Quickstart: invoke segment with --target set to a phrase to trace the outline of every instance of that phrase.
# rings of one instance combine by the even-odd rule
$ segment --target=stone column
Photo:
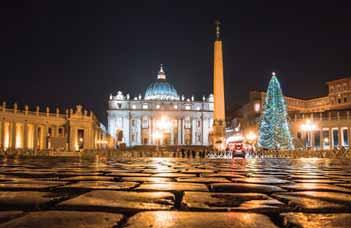
[[[151,117],[149,118],[148,119],[148,144],[151,145],[152,143],[152,132],[153,134],[152,127],[152,117]]]
[[[92,128],[91,131],[91,138],[92,140],[91,145],[92,149],[96,149],[96,141],[95,132],[95,128]]]
[[[38,128],[37,124],[34,124],[33,127],[33,132],[34,130],[33,135],[33,149],[34,151],[38,149],[37,147],[38,141]]]
[[[153,119],[152,124],[152,132],[154,135],[154,131],[155,133],[157,127],[156,124],[156,119]],[[153,145],[156,145],[157,143],[157,141],[154,137],[153,135],[152,137],[153,141]]]
[[[76,151],[76,146],[75,148],[76,142],[76,135],[75,128],[71,127],[70,126],[69,138],[68,142],[69,146],[69,150],[72,151]]]
[[[84,128],[83,143],[83,149],[91,149],[90,146],[90,132],[88,128]]]
[[[44,134],[43,141],[43,148],[45,149],[49,149],[48,146],[48,125],[44,125],[43,130],[43,136]]]
[[[1,150],[4,146],[4,135],[3,137],[4,133],[4,121],[0,121],[0,148]]]
[[[320,150],[321,150],[325,149],[323,148],[324,142],[323,134],[323,130],[321,127],[320,132]]]
[[[334,145],[333,138],[333,129],[331,128],[329,128],[329,141],[330,149],[333,149]]]
[[[93,128],[89,128],[88,132],[89,134],[89,145],[88,149],[94,149],[94,139]]]
[[[181,122],[181,121],[179,118],[177,121],[178,126],[177,135],[178,138],[177,143],[179,145],[183,144],[182,143],[181,140],[182,142],[182,138],[181,131],[182,133],[181,125],[182,127]]]
[[[139,117],[137,120],[137,131],[138,129],[137,138],[138,138],[137,141],[139,145],[142,145],[143,144],[142,131],[142,117]]]
[[[59,137],[59,128],[60,128],[57,124],[55,127],[55,136],[58,137]]]
[[[11,146],[13,149],[16,148],[16,122],[12,122],[11,135]]]
[[[197,131],[195,130],[197,130],[196,127],[197,129],[196,122],[197,120],[192,118],[191,121],[191,141],[192,145],[196,145],[196,138],[195,136]]]
[[[208,129],[207,131],[208,119],[204,117],[203,116],[202,123],[202,144],[204,145],[208,145]]]
[[[133,145],[132,138],[133,127],[132,124],[132,117],[130,113],[129,116],[129,120],[128,118],[129,124],[129,145],[127,146],[131,146]]]
[[[203,141],[204,131],[204,118],[202,113],[201,115],[201,119],[200,123],[201,131],[201,145],[204,145],[204,139]]]
[[[176,144],[174,142],[174,127],[172,127],[171,130],[171,137],[170,144],[172,145]]]
[[[28,124],[26,120],[24,123],[23,139],[23,147],[24,149],[28,149],[28,135],[29,137],[28,132]]]
[[[182,118],[181,123],[182,126],[181,127],[182,131],[181,132],[182,138],[181,136],[182,140],[181,144],[185,144],[185,127],[184,118]]]

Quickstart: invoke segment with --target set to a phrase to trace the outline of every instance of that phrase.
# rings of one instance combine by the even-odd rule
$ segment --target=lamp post
[[[247,141],[250,145],[251,147],[253,153],[255,149],[254,146],[255,143],[257,138],[257,134],[252,131],[250,131],[245,137]]]
[[[306,147],[312,147],[312,132],[317,129],[317,127],[315,123],[309,119],[307,119],[301,126],[301,130],[304,132],[306,132],[307,139],[306,143]]]

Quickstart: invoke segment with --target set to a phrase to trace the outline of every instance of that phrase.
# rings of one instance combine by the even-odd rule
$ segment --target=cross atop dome
[[[157,78],[158,79],[166,79],[166,77],[165,73],[163,69],[163,63],[162,65],[161,63],[159,72]]]

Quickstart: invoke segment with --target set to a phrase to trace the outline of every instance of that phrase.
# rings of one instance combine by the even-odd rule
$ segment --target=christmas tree
[[[288,121],[288,116],[286,108],[285,100],[282,93],[279,82],[276,77],[273,71],[272,77],[269,84],[266,95],[264,107],[259,126],[259,133],[258,146],[265,149],[293,149],[294,147]]]

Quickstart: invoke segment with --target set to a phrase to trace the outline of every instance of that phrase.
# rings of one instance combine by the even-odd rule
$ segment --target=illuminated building
[[[10,149],[26,149],[39,151],[44,150],[76,151],[86,149],[95,149],[110,148],[114,146],[113,139],[107,133],[104,127],[91,112],[89,114],[83,107],[78,105],[75,110],[71,109],[62,114],[58,108],[53,112],[47,107],[45,112],[41,112],[39,107],[37,106],[35,111],[30,111],[28,106],[26,105],[24,110],[19,110],[16,103],[12,109],[7,107],[5,101],[0,108],[0,148],[5,150]]]
[[[291,97],[285,97],[286,102],[289,115],[289,120],[294,138],[296,144],[305,147],[315,149],[330,149],[340,147],[349,147],[351,140],[351,78],[344,78],[327,82],[329,92],[327,96],[313,99],[299,99]],[[262,112],[262,108],[264,104],[265,92],[251,91],[249,98],[249,102],[242,107],[239,111],[239,118],[244,132],[257,132],[257,124]]]
[[[213,96],[204,97],[199,101],[195,100],[194,96],[186,99],[183,95],[180,96],[174,86],[167,81],[166,75],[161,65],[156,81],[150,84],[146,90],[144,97],[140,95],[131,99],[129,94],[124,94],[119,90],[116,95],[111,95],[108,104],[108,132],[115,138],[118,143],[124,143],[128,146],[143,145],[210,145],[209,135],[213,122]]]

